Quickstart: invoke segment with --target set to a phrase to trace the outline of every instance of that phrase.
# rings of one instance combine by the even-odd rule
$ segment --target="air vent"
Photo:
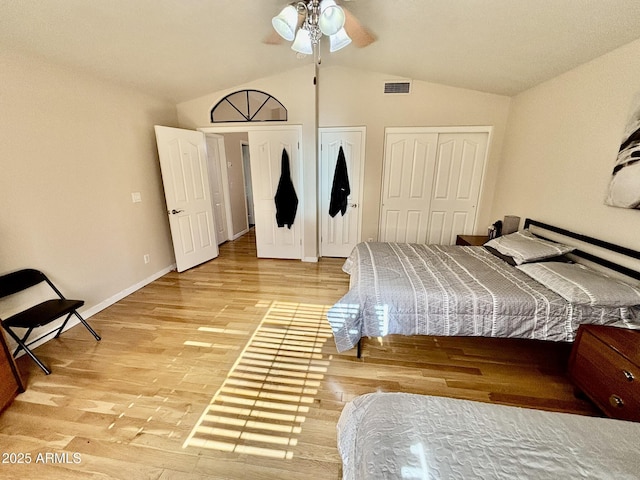
[[[411,81],[405,80],[400,81],[388,81],[384,82],[384,94],[409,94],[411,89]]]

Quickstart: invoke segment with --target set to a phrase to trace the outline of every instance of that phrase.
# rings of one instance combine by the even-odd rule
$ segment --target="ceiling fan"
[[[359,47],[365,47],[374,42],[376,38],[367,28],[363,26],[353,14],[343,6],[338,6],[334,0],[305,0],[292,3],[284,7],[281,12],[272,19],[272,23],[274,30],[263,42],[269,44],[278,44],[285,40],[293,42],[291,48],[302,55],[309,55],[315,53],[323,34],[329,38],[330,51],[335,52],[352,43]]]

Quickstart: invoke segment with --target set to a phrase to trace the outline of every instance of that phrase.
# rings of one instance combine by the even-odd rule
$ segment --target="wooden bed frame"
[[[577,263],[595,264],[594,268],[598,268],[608,272],[615,272],[624,278],[634,281],[640,281],[640,251],[621,246],[585,235],[577,233],[526,217],[524,227],[539,237],[560,242],[577,247],[568,256],[573,258]],[[362,338],[357,345],[357,358],[361,358],[362,352]]]

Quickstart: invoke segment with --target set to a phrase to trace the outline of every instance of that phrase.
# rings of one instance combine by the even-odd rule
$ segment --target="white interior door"
[[[426,243],[448,245],[455,244],[456,236],[460,234],[473,234],[477,208],[485,162],[488,138],[488,133],[441,133],[438,139],[437,158],[434,171],[432,197],[430,204],[429,233]]]
[[[320,153],[320,220],[321,224],[320,255],[327,257],[347,257],[360,240],[362,175],[364,161],[365,139],[365,127],[352,129],[344,128],[321,128],[319,133]],[[350,192],[347,210],[343,216],[340,212],[333,217],[329,215],[330,198],[339,150],[342,146],[345,157],[349,181]]]
[[[224,137],[220,135],[206,134],[207,153],[209,161],[209,178],[214,214],[213,216],[215,227],[217,243],[219,245],[230,239],[229,234],[227,218],[227,203],[224,188],[226,181],[223,177],[221,166],[221,155],[224,150]]]
[[[379,237],[380,241],[410,243],[425,243],[428,233],[432,178],[435,163],[438,137],[438,133],[392,133],[385,136],[385,160],[383,178],[383,188]]]
[[[286,129],[249,131],[250,160],[254,209],[257,256],[263,258],[276,258],[301,259],[301,236],[303,220],[301,169],[300,148],[300,129]],[[283,148],[287,151],[289,157],[291,177],[298,199],[298,204],[296,216],[291,228],[277,226],[276,219],[275,197],[281,173],[281,164]]]
[[[169,221],[176,260],[177,270],[181,272],[218,256],[208,175],[206,146],[204,133],[161,126],[155,126],[155,129]]]

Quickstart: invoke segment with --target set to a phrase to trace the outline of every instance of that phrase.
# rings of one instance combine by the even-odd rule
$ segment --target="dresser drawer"
[[[2,331],[0,331],[0,412],[9,405],[14,398],[22,389],[22,384],[14,368],[13,359],[6,345]]]
[[[610,346],[588,332],[584,332],[581,336],[570,369],[570,376],[579,388],[585,392],[608,416],[621,419],[640,421],[640,369]]]

